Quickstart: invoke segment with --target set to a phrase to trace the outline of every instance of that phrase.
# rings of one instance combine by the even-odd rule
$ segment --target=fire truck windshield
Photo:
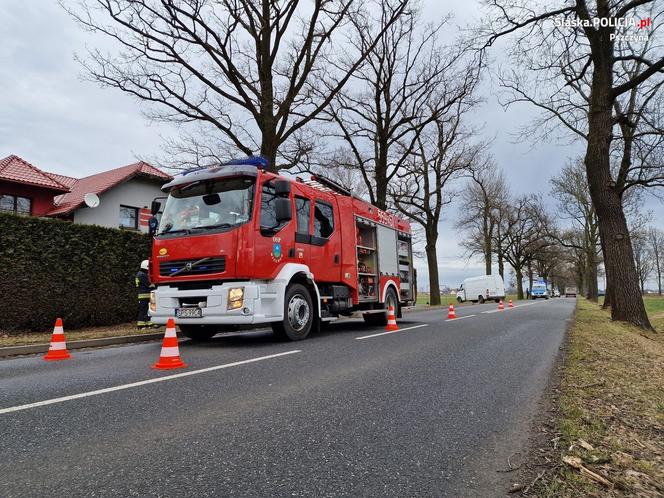
[[[224,231],[243,224],[250,220],[255,179],[248,177],[236,177],[196,182],[173,189],[169,194],[160,223],[160,230],[159,235],[174,234],[186,234],[203,231],[215,230]]]

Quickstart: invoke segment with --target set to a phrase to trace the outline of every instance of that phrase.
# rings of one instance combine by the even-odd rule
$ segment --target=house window
[[[121,205],[120,210],[119,225],[121,228],[138,229],[138,213],[139,209],[135,207],[125,206]]]
[[[0,211],[24,215],[31,215],[31,199],[29,198],[6,194],[0,194]]]

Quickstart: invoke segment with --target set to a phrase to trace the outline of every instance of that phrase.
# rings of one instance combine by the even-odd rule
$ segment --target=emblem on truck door
[[[281,260],[283,255],[282,250],[281,239],[278,237],[273,237],[273,247],[271,256],[272,256],[273,261],[278,263]]]

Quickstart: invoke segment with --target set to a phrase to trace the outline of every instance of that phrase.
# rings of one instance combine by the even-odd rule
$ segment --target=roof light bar
[[[212,172],[217,171],[222,167],[227,166],[252,166],[258,168],[267,169],[269,165],[269,162],[267,158],[263,156],[248,156],[248,157],[230,160],[222,163],[212,164],[206,167],[196,167],[185,170],[181,174],[184,176],[194,172],[207,170]]]
[[[208,169],[214,171],[224,166],[229,166],[233,165],[238,166],[252,166],[258,168],[267,169],[269,165],[269,162],[267,158],[263,156],[249,156],[245,158],[234,159],[220,164],[215,165],[211,165]]]

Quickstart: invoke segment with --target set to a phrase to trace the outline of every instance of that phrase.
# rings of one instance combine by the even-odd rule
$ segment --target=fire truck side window
[[[263,184],[261,199],[260,226],[261,232],[263,235],[270,236],[282,229],[287,224],[283,222],[281,224],[277,223],[276,218],[275,201],[278,197],[274,186],[267,182]]]
[[[296,207],[297,233],[304,234],[309,234],[310,216],[310,207],[311,201],[308,199],[297,197],[295,199]]]
[[[314,210],[314,232],[313,236],[326,239],[330,237],[334,230],[334,224],[333,209],[331,205],[317,201]]]

